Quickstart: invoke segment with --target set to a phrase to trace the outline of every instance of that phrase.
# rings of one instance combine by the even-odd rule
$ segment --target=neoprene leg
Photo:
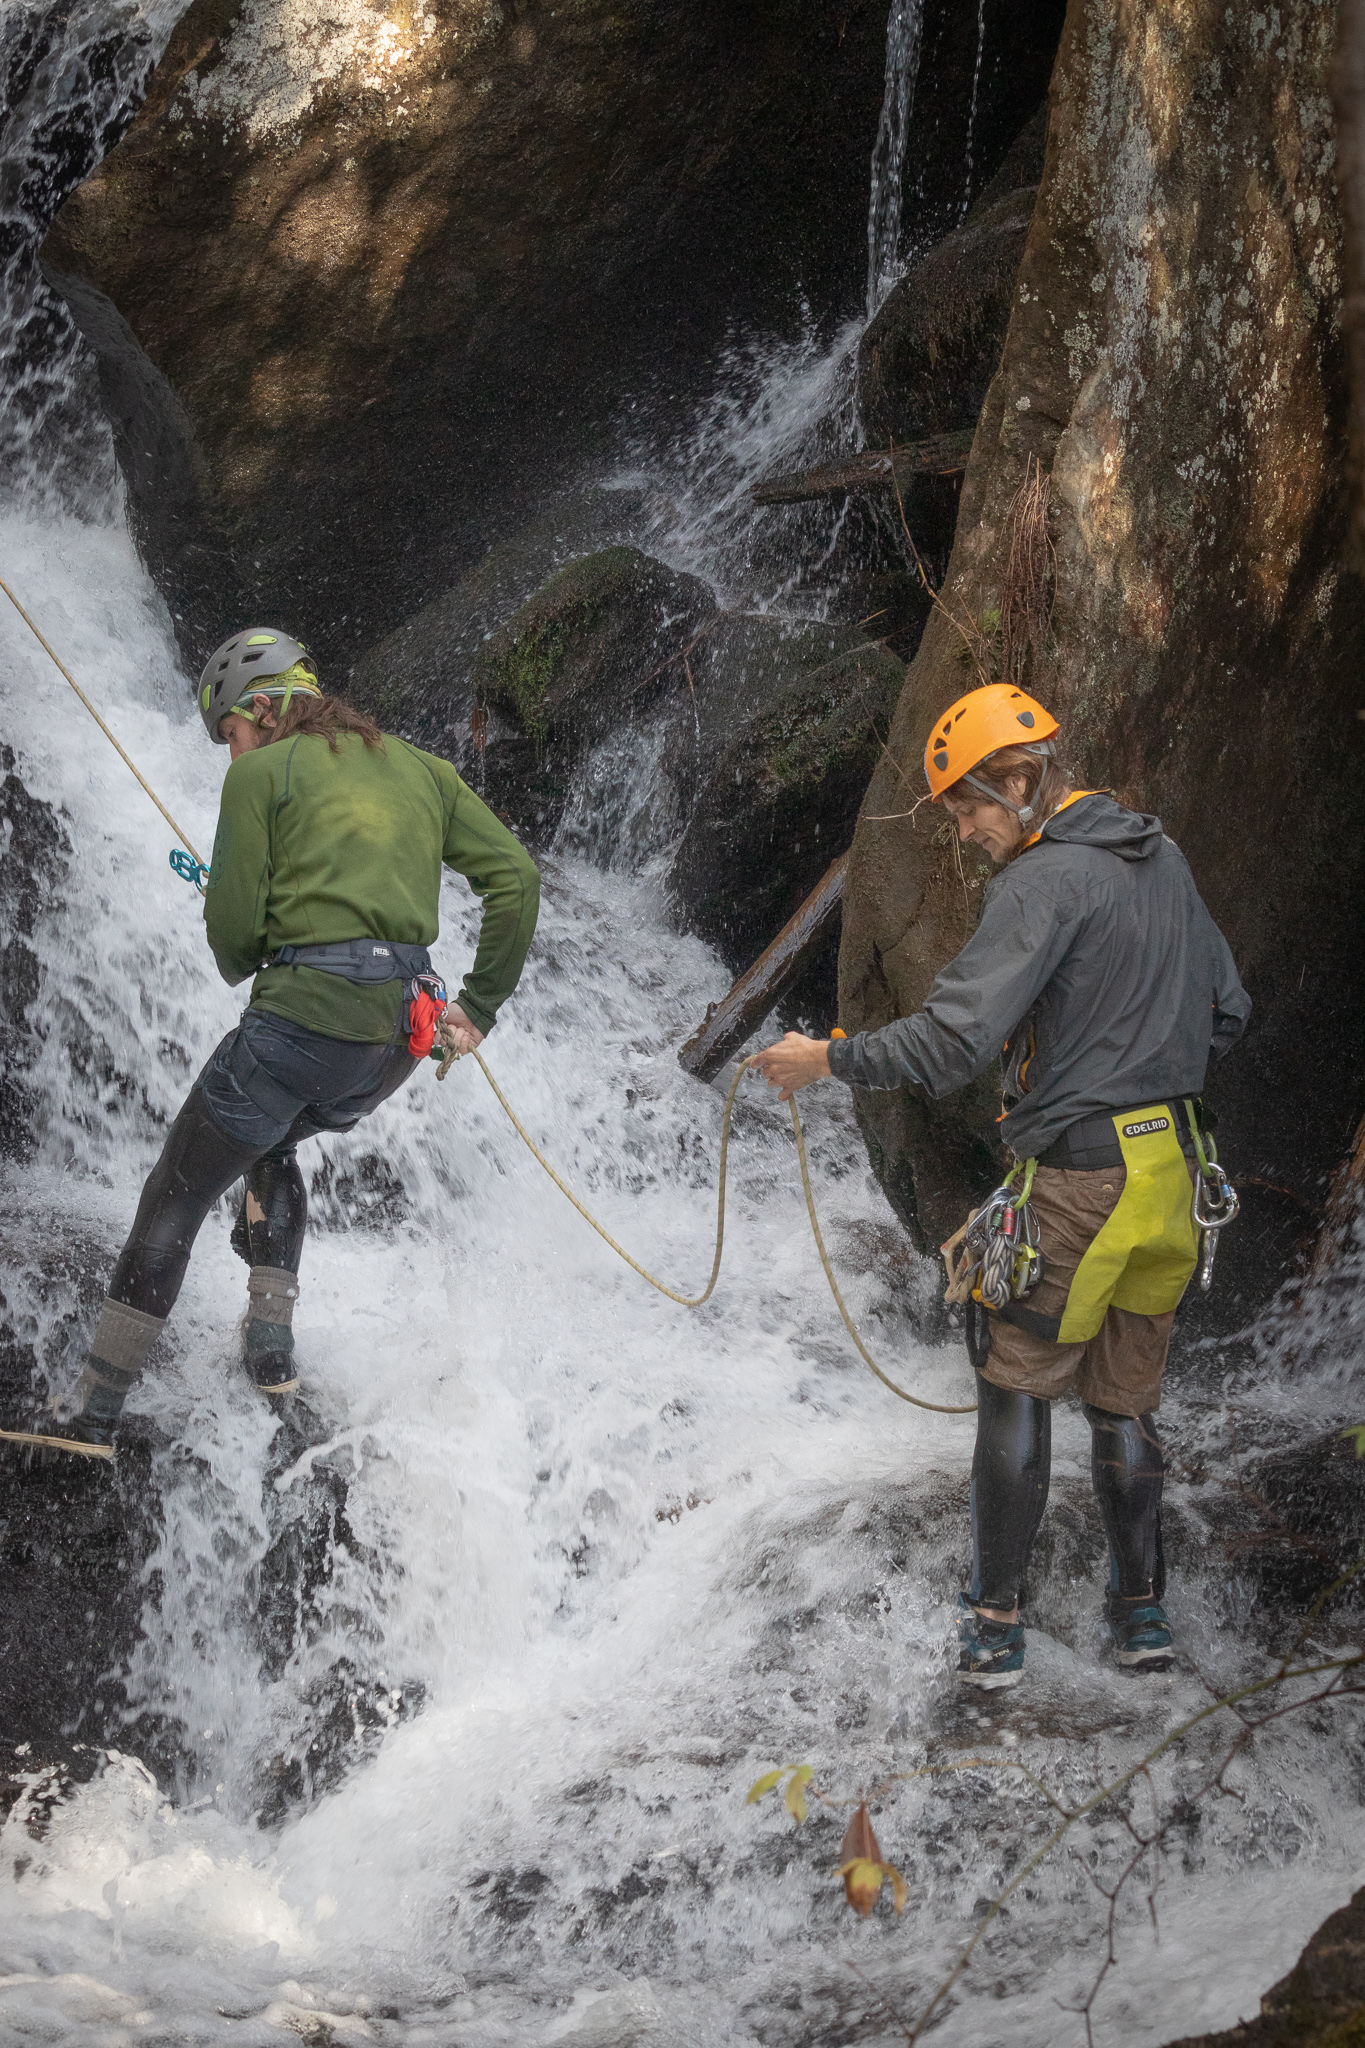
[[[112,1427],[180,1290],[193,1243],[212,1204],[253,1164],[258,1155],[225,1136],[211,1117],[197,1087],[181,1109],[143,1191],[131,1233],[116,1264],[84,1373],[76,1391],[80,1414]]]
[[[259,1158],[248,1174],[243,1216],[248,1262],[298,1273],[307,1217],[307,1195],[294,1144],[286,1142]]]
[[[1051,1403],[1040,1398],[999,1388],[977,1374],[978,1420],[971,1484],[971,1511],[974,1563],[970,1600],[976,1605],[1008,1611],[1014,1607],[1024,1583],[1029,1555],[1046,1505],[1050,1476]]]
[[[241,1219],[251,1271],[245,1342],[246,1361],[258,1385],[287,1389],[294,1384],[292,1314],[298,1291],[296,1277],[302,1252],[307,1213],[307,1194],[293,1143],[284,1143],[262,1157],[250,1171]]]
[[[1109,1544],[1111,1592],[1127,1600],[1152,1595],[1159,1599],[1164,1589],[1164,1564],[1161,1553],[1160,1511],[1165,1465],[1154,1419],[1150,1413],[1134,1418],[1085,1405],[1084,1412],[1092,1430],[1092,1476]]]

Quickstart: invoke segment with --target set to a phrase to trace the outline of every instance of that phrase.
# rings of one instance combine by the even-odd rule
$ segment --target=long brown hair
[[[315,736],[325,738],[331,751],[336,753],[338,735],[351,733],[359,735],[367,749],[383,751],[384,737],[379,727],[371,718],[332,695],[314,696],[301,690],[292,696],[287,709],[278,719],[274,728],[267,730],[265,744],[276,743],[287,738]]]
[[[970,771],[974,778],[1004,796],[1011,796],[1007,784],[1012,777],[1022,777],[1027,788],[1022,804],[1035,808],[1024,834],[1024,840],[1037,832],[1069,793],[1071,786],[1068,775],[1056,761],[1043,757],[1023,746],[1007,746],[989,756]],[[966,806],[981,801],[979,792],[963,778],[945,792]]]

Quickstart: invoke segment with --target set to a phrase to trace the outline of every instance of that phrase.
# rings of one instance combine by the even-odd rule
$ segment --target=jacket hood
[[[1081,797],[1048,819],[1041,829],[1041,840],[1099,847],[1131,862],[1154,856],[1163,840],[1163,831],[1159,817],[1138,813],[1116,802],[1107,792],[1098,792]]]

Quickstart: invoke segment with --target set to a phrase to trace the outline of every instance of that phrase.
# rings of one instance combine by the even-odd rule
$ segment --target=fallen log
[[[836,860],[787,924],[719,1002],[709,1006],[703,1022],[678,1053],[683,1068],[701,1080],[710,1081],[797,979],[812,951],[841,907],[848,853]]]
[[[960,474],[965,468],[975,429],[964,429],[888,450],[866,450],[803,472],[780,474],[764,478],[752,487],[751,495],[756,505],[802,502],[851,491],[905,491],[915,476]]]

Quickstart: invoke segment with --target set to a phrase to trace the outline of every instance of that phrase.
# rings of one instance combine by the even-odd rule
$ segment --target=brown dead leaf
[[[879,1865],[882,1860],[882,1853],[873,1829],[867,1806],[864,1801],[857,1808],[844,1835],[840,1850],[841,1864],[855,1860],[865,1860]]]

